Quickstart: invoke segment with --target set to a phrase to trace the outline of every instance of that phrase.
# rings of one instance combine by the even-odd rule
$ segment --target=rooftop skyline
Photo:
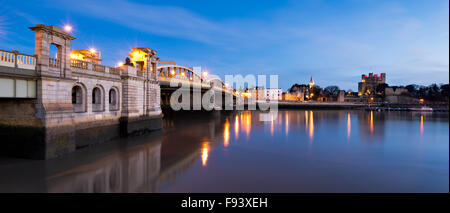
[[[284,91],[296,83],[307,84],[312,75],[316,84],[320,86],[336,85],[343,89],[356,90],[362,74],[372,73],[387,73],[387,84],[394,85],[448,83],[449,75],[449,2],[444,0],[418,1],[244,1],[231,0],[226,2],[194,1],[183,2],[114,0],[108,1],[39,1],[31,0],[25,3],[10,0],[0,1],[0,49],[13,50],[31,54],[34,52],[34,33],[27,28],[36,24],[63,26],[68,23],[73,26],[72,35],[78,38],[71,43],[74,50],[94,48],[102,52],[103,64],[112,65],[124,60],[132,47],[145,46],[156,50],[161,60],[173,60],[182,65],[189,66],[201,66],[211,73],[222,77],[226,74],[279,74],[279,85]]]

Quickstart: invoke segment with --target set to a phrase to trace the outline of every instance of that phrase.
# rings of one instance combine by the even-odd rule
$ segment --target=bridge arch
[[[118,111],[120,108],[120,98],[119,89],[117,87],[113,86],[114,87],[111,87],[108,94],[109,100],[109,110],[112,111]]]
[[[75,83],[72,87],[71,93],[73,109],[74,112],[86,112],[87,110],[87,92],[86,88],[84,84],[77,82],[79,83]]]
[[[105,110],[105,102],[105,93],[103,87],[97,83],[92,90],[92,97],[91,95],[92,103],[92,111],[95,112],[100,112]]]

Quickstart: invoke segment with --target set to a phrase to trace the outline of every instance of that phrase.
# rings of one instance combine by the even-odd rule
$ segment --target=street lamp
[[[68,25],[65,25],[64,27],[64,31],[68,32],[69,34],[72,30],[72,26]]]

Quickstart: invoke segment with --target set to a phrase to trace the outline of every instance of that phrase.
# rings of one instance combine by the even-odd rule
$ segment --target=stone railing
[[[31,55],[21,54],[15,51],[11,52],[10,51],[0,50],[0,66],[13,67],[15,67],[23,69],[35,70],[36,66],[36,57]]]
[[[86,61],[75,59],[71,59],[71,67],[73,68],[77,68],[85,70],[89,70],[97,72],[108,73],[115,75],[120,75],[121,73],[121,69],[107,66],[100,64],[94,64]]]
[[[120,75],[120,68],[117,68],[109,67],[109,73],[116,75]]]
[[[83,69],[88,69],[88,62],[87,62],[80,60],[72,59],[71,62],[71,67]]]
[[[93,64],[93,70],[99,72],[105,72],[105,66],[98,64]]]
[[[136,72],[137,76],[141,76],[142,77],[144,73],[144,71],[138,70],[136,70]]]
[[[49,57],[49,66],[52,67],[59,68],[61,65],[60,60],[56,58],[53,58]]]

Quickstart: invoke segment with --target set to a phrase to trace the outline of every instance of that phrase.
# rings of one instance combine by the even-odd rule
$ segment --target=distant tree
[[[420,87],[420,86],[415,84],[411,84],[409,85],[408,85],[405,87],[412,96],[418,96],[418,91]]]
[[[449,99],[449,84],[444,84],[440,86],[440,89],[441,95],[443,99],[448,101]]]
[[[312,93],[313,95],[311,98],[311,99],[316,100],[323,95],[323,91],[322,88],[316,85],[317,86],[312,87],[311,91],[310,92],[310,97]]]
[[[338,86],[329,86],[324,89],[324,94],[328,96],[337,96],[339,92],[339,90],[340,90]]]
[[[441,96],[439,86],[437,84],[433,84],[428,87],[428,99],[431,100],[436,101],[441,99]]]

